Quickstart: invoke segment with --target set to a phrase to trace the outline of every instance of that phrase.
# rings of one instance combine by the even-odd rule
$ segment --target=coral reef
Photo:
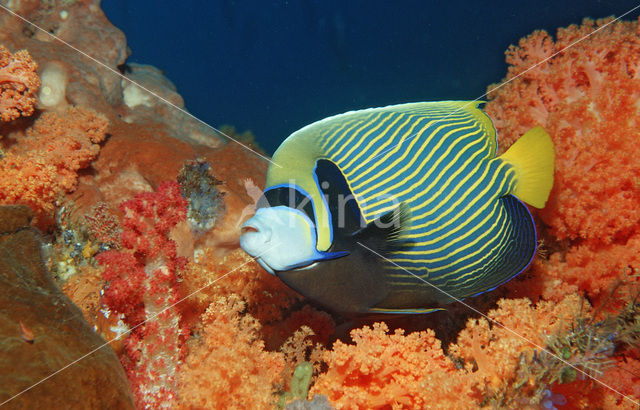
[[[390,335],[384,322],[352,330],[351,336],[355,344],[351,346],[339,341],[324,356],[329,370],[320,375],[312,388],[312,394],[326,394],[337,408],[472,408],[477,407],[508,408],[532,408],[569,401],[579,408],[589,406],[606,407],[606,403],[616,402],[623,407],[633,404],[609,389],[607,385],[628,396],[637,398],[640,375],[624,376],[624,385],[612,377],[626,367],[634,369],[637,365],[640,307],[631,303],[622,314],[597,322],[593,319],[591,306],[577,295],[569,295],[560,302],[541,302],[533,307],[528,299],[501,299],[497,308],[488,312],[487,319],[470,319],[458,336],[457,342],[449,346],[446,357],[432,331],[405,334],[400,328]],[[614,358],[615,350],[627,352],[626,366],[618,367]],[[602,385],[589,380],[586,375],[599,378]]]
[[[403,330],[398,329],[392,334],[388,334],[388,327],[383,321],[370,326],[352,330],[350,335],[356,344],[349,345],[339,341],[335,342],[331,351],[327,352],[325,358],[329,368],[327,372],[320,375],[312,388],[312,394],[326,394],[330,402],[338,408],[353,409],[373,409],[389,407],[400,408],[471,408],[478,404],[474,396],[473,380],[467,372],[456,368],[455,363],[445,356],[433,331],[416,332],[405,336]]]
[[[235,250],[222,257],[216,257],[214,249],[208,247],[202,249],[197,253],[196,260],[188,265],[182,272],[182,293],[186,295],[194,294],[186,303],[200,316],[218,297],[223,296],[237,295],[247,302],[247,312],[260,320],[263,324],[282,321],[284,312],[302,297],[285,285],[277,278],[263,271],[255,261],[240,249]]]
[[[490,86],[490,100],[486,107],[498,130],[501,150],[506,150],[513,141],[533,126],[544,125],[553,137],[557,152],[556,182],[550,202],[544,210],[536,213],[543,221],[539,226],[547,255],[537,259],[527,276],[508,285],[508,293],[540,301],[535,307],[526,299],[502,299],[488,317],[507,327],[481,319],[471,319],[448,351],[454,361],[463,367],[457,377],[466,377],[471,394],[448,397],[449,388],[443,382],[430,394],[446,407],[491,406],[551,406],[568,401],[573,407],[582,408],[592,405],[609,408],[629,406],[640,397],[636,388],[640,375],[632,370],[616,381],[611,375],[621,373],[623,368],[636,369],[638,352],[637,324],[622,307],[638,295],[638,223],[637,194],[638,154],[635,142],[640,81],[636,56],[640,50],[639,22],[616,22],[530,70],[532,66],[612,20],[586,21],[581,25],[559,30],[555,42],[546,32],[535,32],[507,51],[507,61],[510,65],[506,86]],[[391,387],[397,376],[385,382],[387,374],[381,364],[376,367],[365,360],[381,353],[356,332],[353,337],[356,344],[347,346],[338,341],[327,355],[328,371],[319,377],[311,391],[327,394],[334,405],[346,408],[373,408],[368,398],[377,383]],[[384,400],[381,387],[375,396],[383,407],[435,407],[439,404],[400,403],[390,396]],[[414,336],[386,335],[378,329],[362,328],[376,336],[378,350],[383,343],[378,338],[395,337],[393,345],[401,345]],[[625,399],[619,394],[588,379],[587,375],[595,377],[631,399]],[[584,292],[597,309],[593,308],[571,292]],[[627,340],[617,336],[630,330],[636,335]],[[442,369],[433,369],[430,377],[440,377]],[[403,369],[401,362],[388,371]],[[627,364],[619,367],[623,353]],[[355,388],[359,380],[365,385]]]
[[[558,354],[554,346],[558,334],[566,335],[575,317],[587,313],[590,307],[576,295],[570,295],[559,303],[541,302],[534,307],[528,299],[502,299],[498,304],[498,308],[489,312],[488,317],[491,321],[484,319],[470,319],[466,327],[459,333],[457,342],[450,347],[449,352],[460,361],[472,365],[473,372],[483,405],[489,405],[500,407],[541,403],[544,390],[557,381],[574,381],[567,378],[553,379],[564,372],[573,372],[575,379],[575,369],[568,366],[559,368],[552,376],[548,374],[536,378],[533,362],[538,360],[539,355],[547,355],[546,350]],[[548,356],[549,360],[554,360],[557,356]],[[576,362],[574,366],[582,366]]]
[[[102,343],[101,333],[121,360],[106,346],[16,399],[17,406],[76,405],[79,395],[95,407],[186,408],[469,408],[481,407],[562,408],[630,408],[640,397],[640,323],[637,300],[640,263],[639,156],[636,140],[640,91],[640,23],[617,21],[565,50],[567,46],[611,20],[590,21],[559,30],[555,38],[538,30],[507,51],[509,84],[491,87],[486,110],[495,121],[502,151],[529,128],[540,124],[550,132],[557,148],[556,183],[547,208],[535,212],[543,245],[530,270],[499,291],[500,297],[482,299],[488,318],[452,319],[437,327],[432,318],[362,324],[315,308],[237,248],[241,222],[254,211],[268,164],[238,144],[226,142],[218,133],[191,117],[174,85],[155,67],[125,63],[128,53],[124,34],[107,22],[96,0],[49,2],[30,0],[10,3],[15,11],[42,27],[46,33],[3,12],[0,17],[0,72],[1,110],[0,204],[27,204],[0,208],[0,272],[6,276],[0,306],[11,308],[4,338],[12,356],[3,361],[23,370],[23,377],[4,381],[0,396],[7,397],[56,371]],[[34,214],[33,225],[48,232],[44,262],[69,298],[63,296],[41,265],[39,236],[28,226]],[[221,131],[259,151],[250,133],[239,134],[229,126]],[[97,60],[90,60],[46,34],[54,34]],[[459,311],[436,313],[440,320]],[[21,274],[22,282],[6,275]]]
[[[119,75],[121,69],[133,79],[180,108],[185,107],[174,86],[155,68],[124,65],[128,52],[123,33],[108,23],[95,0],[72,2],[23,1],[8,5],[17,13],[40,26],[44,31],[6,13],[0,14],[0,39],[9,49],[29,49],[12,55],[2,48],[2,111],[7,121],[0,125],[2,150],[0,188],[0,203],[29,205],[36,217],[34,224],[52,234],[51,242],[45,245],[46,264],[56,273],[56,278],[96,331],[108,338],[112,347],[119,353],[138,406],[148,408],[175,405],[176,376],[183,359],[186,323],[194,330],[200,323],[200,315],[211,302],[184,304],[184,310],[170,307],[189,286],[178,283],[179,268],[199,254],[211,256],[207,263],[217,264],[221,274],[229,272],[240,254],[224,263],[225,255],[237,248],[241,211],[255,201],[245,192],[244,177],[236,172],[243,165],[259,185],[264,179],[266,167],[241,146],[224,145],[216,131],[146,93],[147,104],[133,104],[143,91]],[[175,181],[180,169],[192,158],[201,158],[202,163],[216,164],[216,177],[224,180],[223,186],[211,177],[208,188],[194,195],[208,195],[217,212],[202,221],[207,231],[195,236],[186,220],[187,204],[176,181],[164,185],[162,181]],[[254,277],[263,274],[255,264],[245,273],[256,283],[253,293],[273,300],[273,306],[291,305],[296,296],[274,279],[265,286]],[[41,328],[34,329],[28,319],[18,323],[24,339],[38,344]],[[251,306],[274,318],[283,314],[267,304],[261,308],[259,298],[253,298]],[[91,61],[61,42],[52,41],[51,33],[95,58]],[[72,344],[67,355],[72,360],[87,352]],[[198,280],[210,278],[212,272],[194,269]],[[39,79],[35,72],[38,65],[42,84],[34,110]],[[12,215],[16,225],[24,225],[24,220]],[[33,118],[19,119],[15,116],[33,114]],[[289,294],[283,301],[277,299],[279,294]],[[269,285],[275,290],[268,297]],[[149,318],[143,326],[132,328]],[[220,212],[227,206],[233,211]]]
[[[0,15],[0,25],[4,28],[0,34],[0,42],[12,49],[27,49],[34,59],[43,68],[49,63],[57,62],[68,80],[65,89],[64,100],[70,104],[90,107],[101,112],[106,113],[112,105],[118,104],[122,99],[121,77],[117,73],[117,66],[123,64],[129,53],[124,34],[108,22],[99,6],[99,2],[91,0],[77,1],[43,2],[36,0],[25,0],[17,3],[13,1],[8,5],[13,11],[39,27],[42,31],[34,26],[5,12]],[[86,56],[60,42],[52,40],[51,33],[57,37],[101,62],[114,71],[88,60]]]

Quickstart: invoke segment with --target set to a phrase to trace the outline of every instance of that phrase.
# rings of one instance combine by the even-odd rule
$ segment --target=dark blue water
[[[161,2],[155,0],[104,0],[102,6],[110,20],[124,31],[133,52],[129,60],[160,67],[176,85],[191,113],[213,126],[232,124],[240,131],[253,130],[261,146],[271,153],[293,131],[313,121],[348,110],[405,102],[450,99],[473,99],[484,94],[487,85],[500,80],[505,75],[504,50],[535,29],[545,29],[554,34],[557,27],[581,22],[583,17],[618,16],[638,5],[640,0],[592,1],[455,1],[406,0],[390,1],[358,0],[293,0],[287,1],[231,0]],[[639,14],[637,10],[625,19],[636,19]]]

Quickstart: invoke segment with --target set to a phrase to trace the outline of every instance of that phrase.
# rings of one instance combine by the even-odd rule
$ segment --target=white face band
[[[240,239],[240,244],[244,251],[257,258],[258,263],[273,275],[276,271],[284,271],[310,264],[318,258],[318,253],[316,249],[316,234],[314,224],[304,212],[284,206],[278,206],[258,209],[255,215],[244,223],[242,227],[243,233]]]

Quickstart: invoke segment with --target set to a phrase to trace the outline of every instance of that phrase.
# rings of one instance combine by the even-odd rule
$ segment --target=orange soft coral
[[[528,299],[503,299],[498,302],[498,308],[488,312],[489,319],[470,319],[459,335],[456,343],[450,346],[449,353],[455,361],[445,356],[433,332],[429,330],[405,335],[400,328],[390,335],[385,323],[377,323],[371,328],[366,326],[351,332],[355,345],[348,345],[339,341],[323,355],[329,371],[320,375],[311,390],[312,394],[325,394],[336,408],[358,409],[383,408],[474,408],[483,405],[498,407],[521,407],[536,408],[544,398],[542,392],[551,390],[572,399],[574,404],[579,405],[575,391],[595,402],[616,401],[609,390],[574,373],[575,382],[558,385],[556,376],[567,368],[564,363],[541,351],[556,341],[570,339],[569,343],[580,343],[576,333],[579,319],[591,326],[597,334],[599,327],[588,320],[592,309],[587,302],[575,294],[566,296],[560,303],[540,302],[534,307]],[[578,354],[578,349],[571,347],[567,361],[585,370],[603,368],[612,351],[597,359]],[[614,387],[635,397],[637,390],[633,385],[636,376],[613,372],[604,377]],[[586,368],[585,360],[592,360],[592,367]],[[630,370],[636,366],[635,361],[625,367]],[[617,373],[622,380],[613,380]]]
[[[222,258],[216,256],[215,248],[207,247],[198,252],[197,261],[192,263],[183,271],[183,294],[194,294],[187,301],[199,316],[209,305],[219,297],[237,294],[248,303],[247,309],[249,313],[260,320],[263,324],[275,321],[281,321],[286,310],[296,301],[300,299],[299,295],[285,285],[276,277],[267,273],[248,255],[239,248],[229,253]]]
[[[548,336],[568,329],[581,311],[586,314],[590,307],[576,295],[569,295],[561,303],[541,302],[534,308],[528,299],[501,299],[498,303],[498,308],[490,311],[488,317],[504,326],[500,326],[483,318],[479,319],[470,319],[466,327],[459,333],[457,343],[450,347],[451,353],[469,363],[474,363],[477,369],[475,373],[484,396],[490,396],[515,377],[515,372],[522,354],[530,357],[534,350],[540,350],[533,343],[540,347],[546,347]]]
[[[284,357],[282,353],[264,351],[264,344],[259,338],[260,323],[250,315],[243,315],[246,304],[237,296],[233,295],[226,298],[221,297],[209,307],[203,317],[202,337],[195,341],[191,352],[187,357],[181,371],[179,397],[182,408],[205,409],[271,409],[277,401],[277,385],[284,367]]]
[[[627,401],[621,395],[611,391],[607,391],[605,395],[604,402],[607,408],[632,408],[637,409],[637,406],[631,401],[640,398],[640,360],[632,357],[627,357],[623,358],[617,358],[615,367],[611,367],[603,376],[600,380],[607,385],[614,386],[621,393],[632,399]]]
[[[618,311],[630,300],[635,296],[637,286],[632,283],[638,281],[638,269],[640,265],[640,234],[636,234],[624,243],[606,246],[595,251],[584,245],[572,246],[568,252],[556,252],[551,255],[548,261],[536,261],[533,267],[533,280],[539,282],[538,286],[543,298],[556,301],[561,300],[567,293],[579,291],[587,292],[593,305],[613,314]],[[529,286],[529,282],[524,282],[522,286]]]
[[[29,116],[33,114],[36,101],[35,93],[40,85],[40,81],[36,72],[37,65],[26,50],[18,51],[12,55],[6,47],[0,45],[0,121],[10,121],[22,116]]]
[[[240,249],[233,250],[221,258],[216,256],[216,248],[207,247],[197,250],[197,262],[191,262],[182,271],[181,294],[190,295],[184,303],[183,308],[185,323],[192,325],[197,322],[208,306],[222,296],[237,295],[247,304],[246,311],[261,323],[261,337],[268,349],[276,350],[297,330],[304,324],[313,330],[311,340],[326,344],[334,332],[334,321],[328,313],[315,309],[308,305],[296,310],[293,309],[302,298],[299,294],[287,286],[275,276],[268,273],[255,262],[250,256]]]
[[[5,204],[21,203],[30,206],[36,214],[40,227],[45,227],[52,219],[55,205],[60,196],[74,190],[77,184],[79,170],[88,166],[92,160],[96,158],[100,149],[99,143],[105,139],[108,123],[104,116],[89,109],[71,107],[60,113],[49,112],[42,115],[27,132],[26,136],[17,137],[16,143],[8,149],[0,162],[0,203]]]
[[[340,341],[335,342],[332,350],[326,353],[325,359],[329,367],[327,372],[320,375],[312,390],[312,394],[326,394],[333,405],[340,409],[417,408],[470,408],[479,406],[479,402],[472,385],[472,378],[466,370],[458,370],[452,361],[445,357],[439,341],[431,330],[412,333],[405,336],[403,330],[399,329],[389,335],[386,323],[375,323],[372,328],[367,326],[350,332],[356,345],[348,345]]]
[[[621,347],[624,342],[617,339],[624,326],[629,331],[631,323],[623,324],[618,317],[600,321],[592,320],[592,310],[587,302],[574,294],[566,296],[559,302],[540,302],[534,307],[528,299],[503,299],[498,302],[498,308],[489,312],[488,317],[504,326],[482,319],[471,319],[458,336],[458,342],[450,347],[450,353],[468,364],[473,364],[473,374],[486,404],[501,408],[522,407],[526,405],[539,405],[545,398],[545,393],[560,395],[570,403],[573,408],[602,408],[605,402],[630,404],[637,400],[640,391],[636,388],[638,376],[634,371],[637,361],[628,359],[628,363],[613,356],[616,346]],[[618,392],[630,397],[626,401]],[[586,375],[597,377],[598,383]],[[612,358],[618,362],[614,368]]]
[[[637,57],[640,53],[640,26],[638,22],[617,21],[590,35],[595,30],[612,21],[608,18],[596,21],[585,19],[581,26],[574,25],[558,31],[555,41],[544,30],[535,32],[507,51],[507,61],[510,65],[505,86],[491,85],[486,111],[495,121],[502,151],[528,129],[537,125],[545,127],[553,138],[556,150],[556,168],[554,188],[546,208],[537,213],[549,229],[543,229],[542,234],[552,252],[548,261],[539,261],[534,266],[533,275],[536,285],[530,288],[542,289],[543,297],[558,301],[569,291],[584,290],[598,306],[619,283],[638,280],[640,243],[640,146],[636,141],[640,127],[640,64]],[[624,302],[624,295],[619,295],[609,306],[619,308]],[[548,60],[532,68],[537,62]],[[540,295],[529,294],[533,299]]]

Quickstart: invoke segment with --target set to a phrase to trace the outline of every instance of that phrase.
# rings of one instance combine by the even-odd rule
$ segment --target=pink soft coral
[[[181,195],[179,186],[175,181],[160,184],[156,192],[141,193],[121,205],[124,216],[122,221],[123,231],[121,235],[122,250],[108,251],[98,255],[98,259],[106,268],[102,276],[109,284],[104,293],[103,302],[113,311],[123,316],[124,323],[134,328],[125,343],[125,354],[122,361],[132,386],[138,406],[155,408],[171,406],[176,397],[176,376],[183,357],[184,327],[181,321],[181,313],[175,305],[179,299],[177,269],[186,265],[186,260],[177,255],[175,242],[169,239],[170,232],[178,223],[186,218],[187,202]]]
[[[35,93],[40,85],[40,80],[36,72],[37,65],[26,50],[18,51],[12,55],[6,47],[0,45],[0,121],[10,121],[16,119],[21,116],[29,116],[33,114],[36,101]]]

